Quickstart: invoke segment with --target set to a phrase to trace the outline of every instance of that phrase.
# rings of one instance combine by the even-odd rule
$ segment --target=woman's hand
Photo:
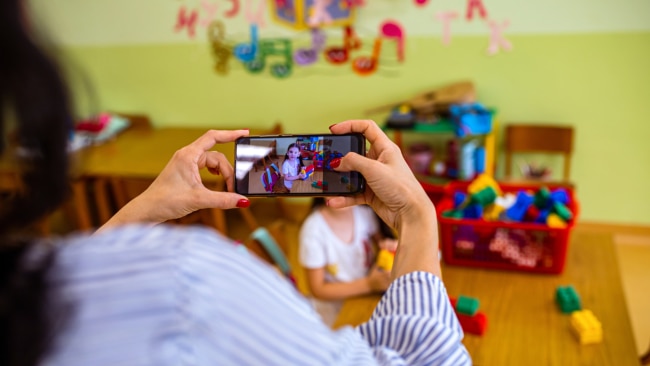
[[[373,121],[363,120],[352,120],[330,126],[330,130],[336,134],[355,132],[363,133],[371,145],[366,157],[353,153],[348,153],[337,162],[332,161],[330,165],[338,171],[359,171],[365,178],[368,184],[364,193],[353,196],[335,197],[328,200],[327,205],[337,208],[360,204],[368,204],[384,221],[398,231],[398,245],[392,272],[393,278],[415,271],[427,271],[441,277],[441,272],[438,254],[439,246],[435,208],[408,166],[400,150],[381,130]]]
[[[329,200],[327,205],[337,208],[360,204],[368,204],[389,225],[396,228],[400,226],[400,220],[409,219],[416,219],[422,211],[435,214],[433,205],[407,164],[398,146],[393,143],[373,121],[367,120],[350,120],[331,126],[330,130],[335,134],[341,134],[353,132],[363,133],[371,145],[366,157],[351,152],[345,155],[335,169],[339,171],[358,171],[363,175],[367,183],[365,193],[349,197],[337,197]]]
[[[385,292],[390,285],[392,281],[390,272],[385,271],[381,269],[374,265],[370,270],[367,278],[370,288],[372,292]]]
[[[151,185],[141,194],[135,198],[125,206],[100,229],[121,224],[137,222],[146,222],[154,224],[182,217],[200,209],[209,208],[228,209],[238,207],[247,207],[249,203],[248,199],[241,195],[234,193],[234,170],[231,164],[222,153],[210,150],[217,144],[231,142],[240,137],[248,135],[248,130],[222,131],[210,130],[193,142],[177,151]],[[200,170],[204,168],[216,175],[221,174],[226,184],[226,192],[214,191],[205,187],[201,179]]]

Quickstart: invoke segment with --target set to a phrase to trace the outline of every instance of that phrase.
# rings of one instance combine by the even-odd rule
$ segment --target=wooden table
[[[565,271],[560,275],[547,275],[500,271],[443,265],[443,278],[450,296],[455,297],[463,295],[480,299],[480,309],[489,318],[485,336],[466,334],[463,342],[471,355],[475,365],[639,365],[638,358],[622,287],[615,249],[610,236],[594,233],[574,232],[571,240]],[[561,313],[554,301],[555,290],[558,286],[572,284],[582,299],[583,308],[590,309],[603,325],[604,338],[602,343],[581,346],[570,330],[569,315]],[[367,296],[349,299],[345,303],[334,326],[357,325],[368,320],[380,296]]]

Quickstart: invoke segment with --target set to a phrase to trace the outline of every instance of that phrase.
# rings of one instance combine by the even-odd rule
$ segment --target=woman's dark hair
[[[0,93],[0,133],[0,154],[14,154],[14,146],[20,147],[21,162],[19,172],[22,188],[20,192],[0,197],[0,365],[36,365],[48,349],[49,332],[44,310],[47,305],[45,276],[51,260],[41,261],[38,266],[26,268],[23,264],[25,253],[30,252],[30,242],[23,239],[19,240],[10,234],[24,228],[52,212],[61,205],[68,193],[68,172],[67,143],[72,125],[68,93],[56,64],[37,44],[28,30],[23,0],[1,0],[0,5]],[[12,139],[5,135],[11,128],[15,128]],[[9,126],[8,121],[15,121],[14,125]]]

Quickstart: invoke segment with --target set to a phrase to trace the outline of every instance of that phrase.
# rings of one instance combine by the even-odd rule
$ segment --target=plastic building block
[[[308,166],[303,168],[300,173],[306,174],[304,175],[306,176],[302,179],[304,180],[308,179],[314,172],[315,166],[312,164]]]
[[[496,204],[493,204],[486,207],[485,208],[483,214],[483,219],[487,221],[495,221],[499,220],[501,214],[504,210],[504,208],[503,207]]]
[[[443,218],[444,217],[458,219],[463,219],[463,212],[459,210],[447,210],[442,213]]]
[[[511,220],[518,221],[522,221],[528,208],[533,202],[533,197],[524,191],[518,192],[516,201],[514,205],[506,210],[506,216]]]
[[[559,286],[556,290],[556,294],[555,298],[558,305],[563,313],[571,313],[575,311],[581,310],[581,302],[579,296],[571,284],[567,286]]]
[[[465,201],[466,201],[467,195],[461,192],[455,192],[453,197],[454,199],[454,207],[457,208],[458,208],[464,205]]]
[[[482,174],[475,178],[472,182],[468,187],[467,191],[471,194],[477,193],[487,187],[492,187],[495,191],[498,196],[502,196],[503,193],[497,182],[488,174]]]
[[[478,335],[482,335],[485,333],[487,326],[487,317],[483,312],[478,311],[473,315],[469,315],[461,313],[457,310],[457,306],[458,300],[454,298],[450,297],[450,301],[461,327],[465,333],[475,334]]]
[[[483,214],[483,207],[479,204],[470,204],[462,210],[464,219],[465,218],[474,219],[478,219],[482,218]]]
[[[458,313],[470,316],[474,316],[478,312],[479,306],[479,300],[475,298],[463,296],[462,295],[458,297],[456,302],[455,309]]]
[[[349,178],[347,176],[343,175],[342,175],[340,179],[341,183],[347,184],[348,182],[349,184]]]
[[[462,329],[466,333],[481,335],[485,333],[487,326],[487,318],[485,314],[481,312],[477,312],[474,316],[465,315],[465,314],[456,313],[458,319]]]
[[[553,205],[553,211],[561,218],[565,221],[570,221],[573,216],[573,215],[569,209],[563,204],[559,202],[555,202]]]
[[[495,189],[489,186],[471,195],[471,202],[485,206],[491,204],[497,199],[497,193]]]
[[[552,213],[548,215],[546,222],[547,225],[552,228],[557,228],[561,229],[567,227],[567,223],[560,217],[556,214]]]
[[[584,309],[586,310],[576,311],[572,313],[570,322],[574,333],[577,337],[581,345],[601,342],[603,337],[602,325],[590,310]]]
[[[551,197],[551,193],[547,187],[542,187],[535,193],[534,198],[534,204],[537,208],[542,209],[548,209],[551,202],[550,197]]]
[[[315,188],[318,188],[323,190],[326,191],[328,190],[328,183],[324,181],[319,181],[321,180],[313,182],[312,182],[311,186]]]
[[[559,202],[565,205],[569,204],[569,197],[568,192],[564,189],[560,188],[555,190],[550,194],[550,199],[554,202]]]
[[[385,249],[381,249],[378,254],[377,260],[376,261],[377,267],[378,267],[386,271],[391,271],[393,266],[395,253]]]

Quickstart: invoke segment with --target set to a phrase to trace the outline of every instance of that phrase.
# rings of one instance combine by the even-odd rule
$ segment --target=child
[[[390,283],[390,273],[374,267],[376,250],[373,244],[380,235],[380,219],[368,206],[356,206],[339,209],[334,209],[327,206],[323,198],[316,198],[313,203],[311,212],[301,227],[299,256],[301,264],[306,271],[313,304],[325,323],[332,326],[345,298],[376,292],[380,293],[386,290]],[[397,243],[394,239],[392,242],[382,242],[386,249],[394,251]]]
[[[295,143],[293,143],[288,146],[282,165],[282,173],[284,185],[289,191],[291,190],[293,181],[297,179],[305,179],[305,174],[300,172],[304,166],[302,161],[300,158],[300,147]]]

